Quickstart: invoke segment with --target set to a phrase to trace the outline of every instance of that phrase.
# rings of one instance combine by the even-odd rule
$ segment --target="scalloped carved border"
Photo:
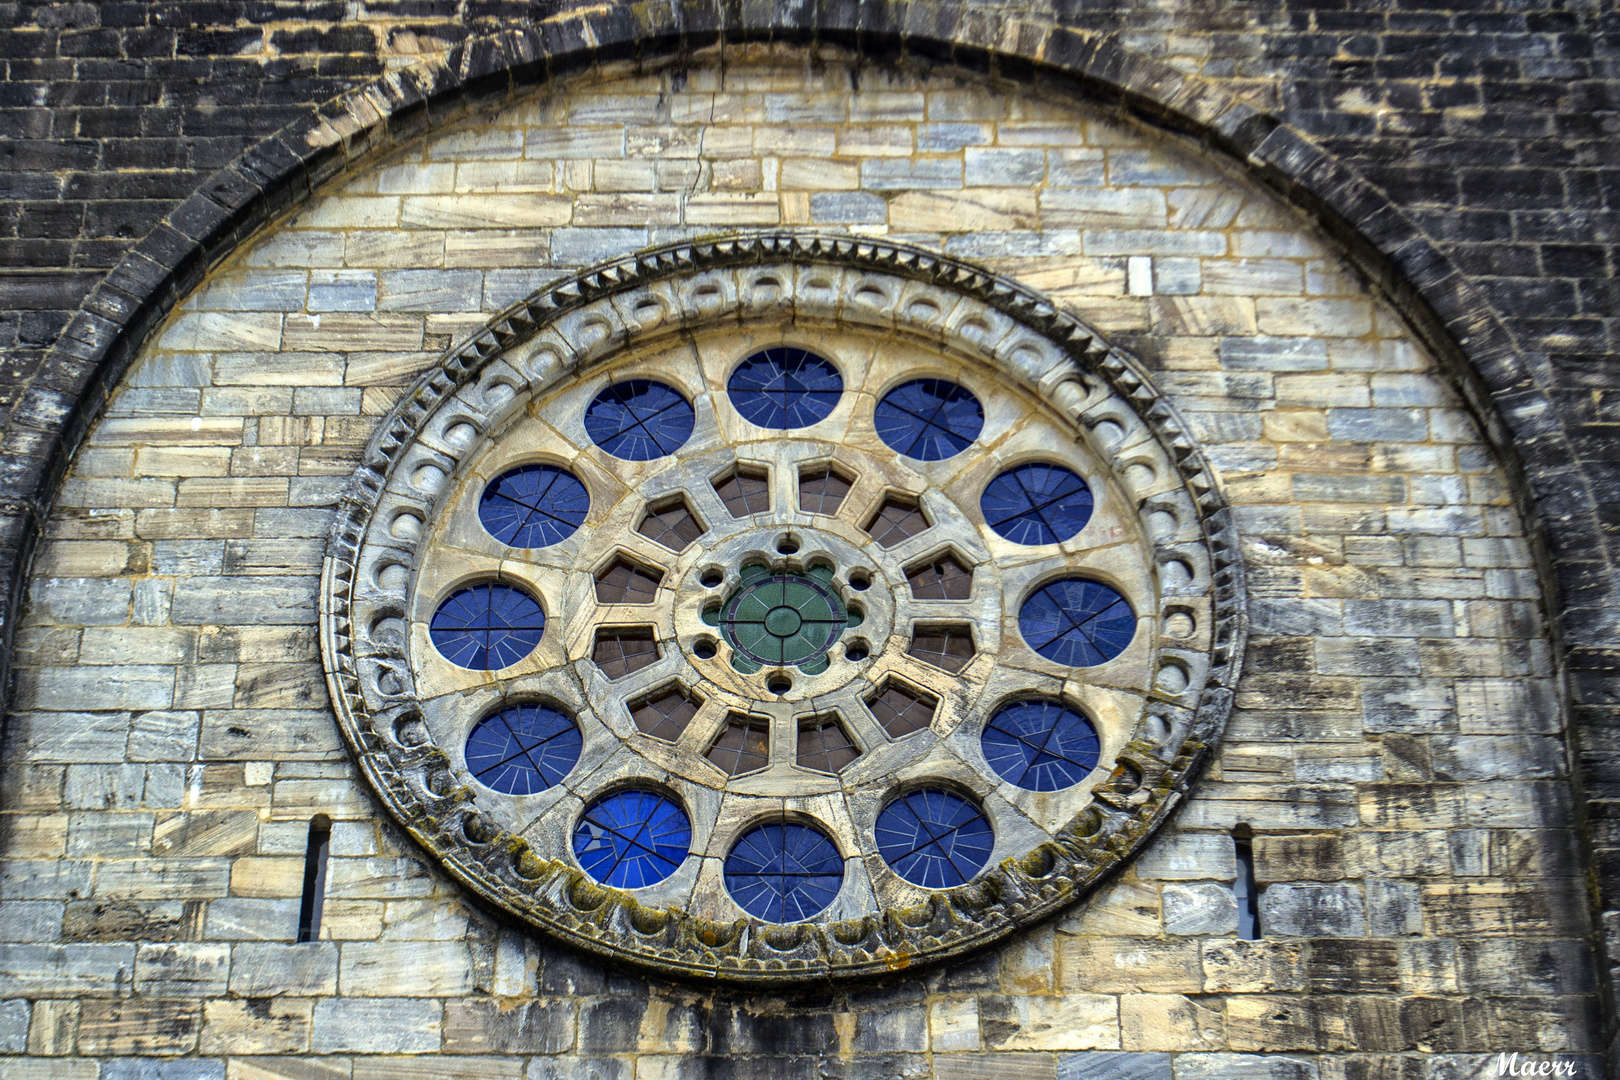
[[[1225,726],[1241,665],[1246,630],[1242,570],[1236,534],[1212,473],[1172,405],[1156,390],[1142,366],[1040,294],[967,263],[910,245],[809,232],[767,232],[659,246],[597,267],[541,290],[501,314],[423,374],[380,424],[339,508],[323,566],[321,624],[323,662],[341,729],[369,785],[401,826],[473,893],[554,937],[606,959],[629,962],[667,977],[773,985],[877,975],[982,950],[1078,901],[1147,844],[1185,795]],[[919,282],[974,298],[1055,346],[1071,366],[1042,378],[1037,391],[1074,420],[1087,395],[1076,384],[1087,374],[1129,405],[1179,472],[1180,486],[1198,515],[1197,542],[1207,555],[1213,621],[1205,680],[1180,697],[1191,705],[1155,702],[1088,807],[1048,842],[957,889],[939,891],[923,904],[832,924],[770,925],[747,918],[723,924],[675,910],[643,907],[629,893],[597,885],[572,866],[540,857],[478,809],[473,791],[453,784],[447,755],[424,738],[412,694],[379,692],[390,652],[370,641],[357,656],[355,606],[368,532],[390,476],[445,407],[504,355],[596,301],[707,271],[772,265],[825,265]],[[410,686],[401,644],[394,674]],[[622,340],[579,350],[618,352]]]

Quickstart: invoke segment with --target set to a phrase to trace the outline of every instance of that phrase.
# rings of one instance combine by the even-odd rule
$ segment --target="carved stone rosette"
[[[1143,848],[1180,801],[1224,729],[1246,638],[1237,536],[1211,472],[1183,422],[1140,365],[1042,295],[960,261],[905,244],[807,233],[764,233],[660,246],[565,279],[507,310],[423,374],[379,425],[339,510],[322,572],[322,656],[341,729],[366,781],[399,824],[475,895],[569,945],[666,976],[770,986],[879,975],[980,950],[1075,903]],[[568,848],[571,806],[626,779],[607,775],[566,802],[524,804],[472,781],[456,738],[488,703],[526,694],[581,717],[588,760],[624,760],[669,791],[699,791],[694,836],[714,837],[747,818],[746,799],[770,797],[792,809],[792,792],[747,786],[672,744],[643,749],[620,692],[590,665],[588,642],[601,613],[579,597],[590,565],[634,527],[633,518],[592,519],[606,530],[575,563],[555,570],[556,595],[539,586],[555,651],[521,672],[485,672],[456,683],[428,642],[424,621],[460,571],[444,520],[468,512],[470,484],[500,464],[498,449],[562,408],[557,395],[657,361],[658,352],[719,334],[749,341],[848,337],[934,353],[1033,414],[1078,455],[1115,529],[1098,573],[1127,585],[1139,622],[1131,653],[1104,677],[1043,664],[1020,639],[1010,598],[1054,570],[1017,571],[981,540],[976,500],[937,503],[961,535],[942,539],[999,591],[973,611],[981,654],[959,673],[909,675],[946,704],[903,754],[877,735],[869,757],[884,768],[813,780],[820,798],[854,808],[830,828],[864,885],[813,920],[786,925],[761,922],[730,906],[714,870],[689,873],[681,892],[606,888],[579,869]],[[998,816],[996,858],[967,885],[928,891],[887,877],[870,844],[870,815],[901,778],[930,770]],[[993,707],[1035,686],[1100,718],[1101,765],[1087,782],[1053,796],[1001,787],[971,750]],[[845,693],[849,711],[882,679],[902,677],[907,629],[919,623],[899,563],[890,568],[854,520],[824,527],[828,547],[875,566],[860,650],[847,649],[805,681],[807,708]],[[749,673],[704,666],[692,644],[699,567],[670,559],[671,611],[652,617],[670,679],[710,699],[747,705]],[[740,551],[753,541],[745,526],[729,522],[706,551]],[[612,481],[639,508],[657,485],[640,474]],[[1087,571],[1086,551],[1065,547],[1052,564]],[[490,562],[486,577],[507,579],[511,554]],[[711,476],[713,453],[687,467],[692,476]],[[853,446],[849,452],[879,470],[884,456]]]

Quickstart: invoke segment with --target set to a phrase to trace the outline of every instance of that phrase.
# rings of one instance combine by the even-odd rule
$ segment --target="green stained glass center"
[[[821,662],[848,622],[848,612],[829,584],[808,575],[788,573],[766,573],[750,578],[745,574],[744,584],[728,599],[721,613],[720,628],[725,639],[742,657],[764,666],[792,665],[804,668]]]

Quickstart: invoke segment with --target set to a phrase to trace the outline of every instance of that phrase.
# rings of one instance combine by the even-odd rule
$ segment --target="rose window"
[[[329,570],[328,658],[345,730],[387,806],[483,896],[576,943],[666,971],[768,980],[806,969],[859,972],[977,948],[1079,895],[1168,812],[1221,721],[1240,644],[1228,530],[1170,413],[1152,417],[1090,366],[971,293],[813,259],[802,265],[659,269],[635,292],[624,278],[595,279],[596,301],[572,285],[488,335],[488,344],[430,373],[373,444],[380,484],[363,470]]]

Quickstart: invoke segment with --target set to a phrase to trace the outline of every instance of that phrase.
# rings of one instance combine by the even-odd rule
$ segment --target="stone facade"
[[[34,564],[7,729],[6,871],[0,901],[0,1067],[7,1076],[653,1076],[703,1073],[1078,1077],[1383,1077],[1480,1075],[1503,1050],[1601,1072],[1596,970],[1547,605],[1512,476],[1449,370],[1314,224],[1195,145],[1050,89],[963,72],[865,64],[835,50],[776,46],[711,52],[680,63],[611,67],[512,100],[352,169],[230,255],[151,337],[64,477]],[[801,226],[899,238],[974,261],[1044,293],[1147,364],[1213,466],[1245,544],[1251,652],[1223,747],[1170,829],[1091,901],[973,961],[810,996],[659,983],[604,968],[490,915],[382,815],[341,745],[317,654],[318,576],[334,506],[376,426],[416,375],[507,305],[572,269],[656,243],[748,226]],[[308,825],[317,813],[334,822],[321,942],[295,945]],[[1263,939],[1238,938],[1233,825],[1251,825]]]

